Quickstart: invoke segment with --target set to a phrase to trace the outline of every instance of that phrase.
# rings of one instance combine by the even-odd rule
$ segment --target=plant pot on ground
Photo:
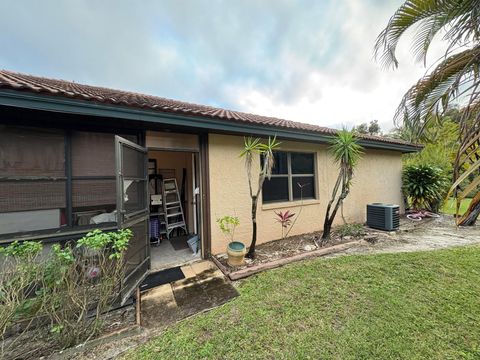
[[[227,261],[230,266],[240,266],[244,264],[245,262],[246,246],[242,242],[234,241],[233,241],[228,244],[227,249],[228,260]]]
[[[246,251],[246,247],[243,243],[238,241],[234,241],[235,231],[236,227],[239,225],[239,221],[238,217],[227,215],[223,217],[216,220],[219,225],[219,228],[228,239],[229,241],[227,248],[227,252],[228,258],[227,263],[231,266],[240,266],[244,264],[245,257]]]

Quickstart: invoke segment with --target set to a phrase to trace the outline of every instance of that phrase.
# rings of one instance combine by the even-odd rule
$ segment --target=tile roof
[[[0,89],[8,89],[76,99],[112,105],[119,105],[182,115],[197,116],[257,125],[264,125],[273,127],[317,133],[324,135],[333,135],[338,130],[320,126],[272,117],[258,115],[180,101],[149,95],[101,87],[80,84],[75,82],[46,78],[4,70],[0,70]],[[403,145],[416,146],[403,140],[360,134],[359,138],[371,141]]]

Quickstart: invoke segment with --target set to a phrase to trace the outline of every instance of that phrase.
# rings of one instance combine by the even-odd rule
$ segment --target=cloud
[[[393,113],[403,94],[426,70],[420,65],[412,63],[408,47],[400,49],[401,68],[397,71],[383,71],[371,58],[375,38],[401,2],[368,0],[306,1],[280,0],[260,1],[249,0],[239,1],[205,0],[182,2],[176,0],[132,2],[78,0],[74,2],[5,0],[0,5],[0,11],[5,15],[0,24],[0,47],[5,50],[0,57],[0,67],[18,71],[145,93],[328,126],[351,125],[375,119],[379,120],[383,128],[391,128]]]

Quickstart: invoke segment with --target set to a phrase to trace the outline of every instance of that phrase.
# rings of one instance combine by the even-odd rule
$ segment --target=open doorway
[[[201,258],[201,243],[199,201],[200,197],[198,152],[148,149],[149,194],[150,198],[150,214],[149,227],[151,266],[151,271],[156,271],[187,263]]]

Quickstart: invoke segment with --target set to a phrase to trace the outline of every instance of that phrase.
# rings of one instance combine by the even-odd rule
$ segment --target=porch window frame
[[[313,197],[305,198],[302,200],[311,200],[318,199],[317,178],[317,153],[313,151],[298,151],[282,150],[278,150],[273,153],[286,153],[287,157],[287,174],[272,174],[270,178],[287,178],[288,186],[288,199],[276,200],[264,200],[262,187],[262,204],[266,204],[285,203],[290,202],[299,201],[299,199],[293,199],[293,177],[313,177],[314,180],[312,185],[313,189],[314,195]],[[292,174],[292,166],[291,155],[293,154],[307,154],[312,155],[313,159],[313,173]],[[263,160],[261,158],[261,165]],[[263,185],[265,187],[265,181]]]

